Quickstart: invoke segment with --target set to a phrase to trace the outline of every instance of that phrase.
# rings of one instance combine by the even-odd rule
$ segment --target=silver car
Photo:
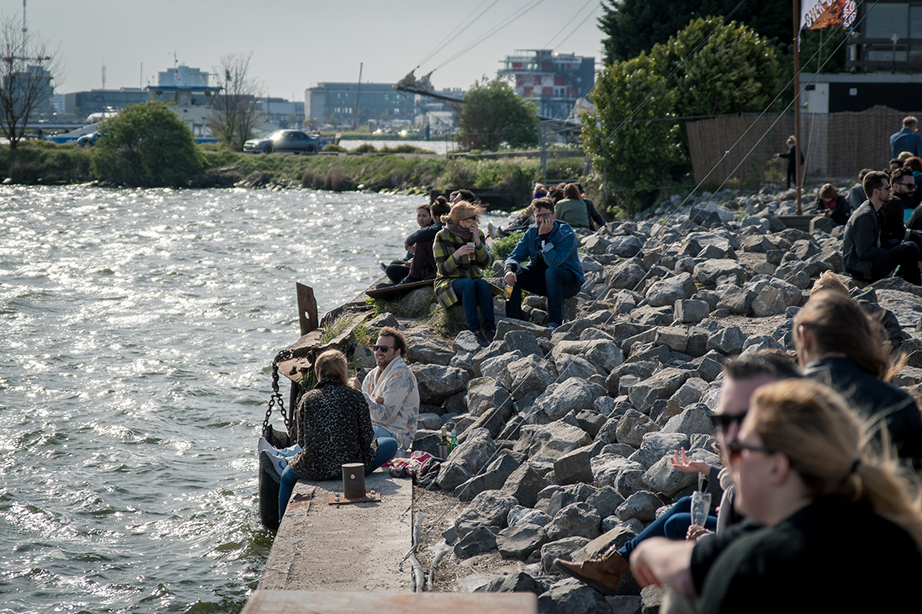
[[[263,138],[247,140],[244,145],[244,152],[261,152],[265,153],[280,152],[287,152],[312,154],[320,151],[327,143],[318,136],[308,134],[298,130],[278,130]]]

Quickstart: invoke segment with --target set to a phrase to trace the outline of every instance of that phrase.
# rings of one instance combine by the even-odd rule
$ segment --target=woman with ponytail
[[[917,584],[922,575],[922,511],[894,466],[862,454],[865,433],[856,415],[835,391],[814,381],[790,379],[762,386],[756,391],[737,438],[728,442],[725,452],[736,487],[736,504],[740,512],[766,527],[740,537],[725,548],[705,576],[699,612],[862,612],[902,610],[917,600]]]

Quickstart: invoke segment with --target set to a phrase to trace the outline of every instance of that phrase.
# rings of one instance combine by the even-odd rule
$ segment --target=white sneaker
[[[261,437],[258,442],[257,448],[258,450],[258,455],[271,465],[280,478],[289,462],[288,458],[268,442],[265,438]]]

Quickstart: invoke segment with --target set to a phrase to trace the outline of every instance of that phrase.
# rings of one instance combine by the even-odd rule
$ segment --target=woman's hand
[[[710,467],[707,463],[700,461],[688,460],[684,448],[680,448],[680,451],[674,451],[671,461],[673,468],[681,472],[692,473],[699,473],[706,474],[710,472]]]
[[[695,525],[690,525],[687,531],[686,540],[689,541],[697,541],[698,538],[704,535],[712,533],[713,532],[701,526]]]
[[[481,241],[479,229],[479,223],[475,220],[473,224],[470,229],[473,234],[473,241],[478,249],[481,245]]]
[[[460,261],[461,257],[473,254],[475,250],[475,246],[466,244],[458,248],[453,254],[456,261]]]
[[[516,273],[510,271],[505,273],[504,278],[504,284],[510,286],[514,286],[517,281],[517,277]]]
[[[411,245],[410,245],[405,242],[404,247],[407,252],[415,254],[416,246],[415,244]]]

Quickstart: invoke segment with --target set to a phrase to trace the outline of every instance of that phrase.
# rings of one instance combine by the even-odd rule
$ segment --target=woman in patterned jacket
[[[318,382],[315,388],[305,393],[300,399],[295,416],[297,443],[302,447],[282,473],[279,494],[279,519],[281,520],[297,479],[317,481],[340,479],[342,464],[360,462],[365,465],[365,475],[368,475],[381,465],[395,456],[397,449],[397,440],[387,437],[374,438],[368,406],[362,393],[347,384],[347,364],[344,354],[335,350],[327,350],[316,359],[314,367]]]
[[[480,346],[485,346],[494,339],[496,329],[491,286],[483,277],[483,270],[490,265],[491,257],[486,245],[484,235],[479,229],[479,217],[484,208],[465,201],[461,201],[453,205],[448,215],[442,217],[442,222],[447,225],[434,237],[433,252],[437,266],[437,275],[434,289],[439,305],[447,309],[461,300],[469,330],[474,333]],[[483,322],[482,326],[477,311],[479,306]]]

